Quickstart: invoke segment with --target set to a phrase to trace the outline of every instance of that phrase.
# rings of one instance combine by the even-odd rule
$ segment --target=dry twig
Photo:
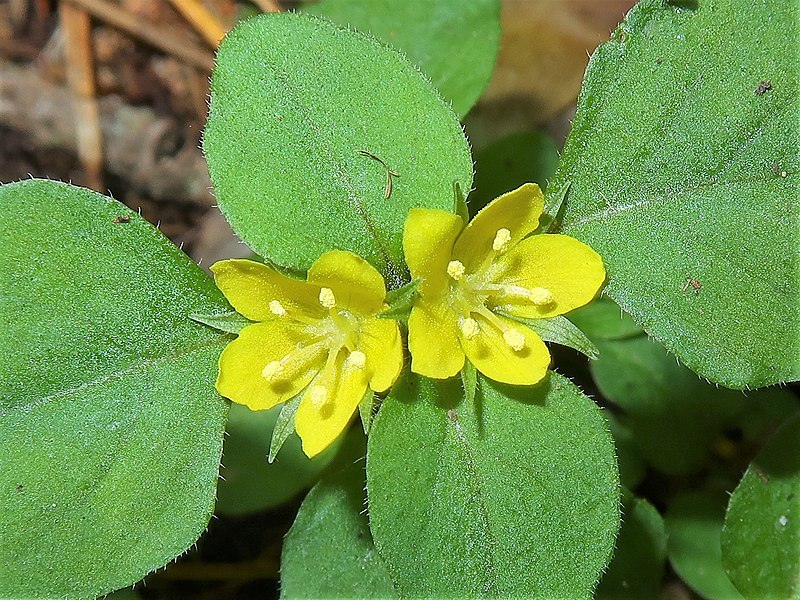
[[[220,41],[225,35],[225,30],[221,22],[204,6],[197,0],[170,0],[172,4],[193,26],[213,49],[217,48]]]
[[[75,116],[77,125],[77,143],[78,155],[87,178],[86,184],[96,190],[103,192],[102,169],[103,162],[102,139],[99,117],[99,112],[95,94],[95,87],[91,43],[91,25],[88,13],[79,7],[67,2],[62,2],[59,6],[59,20],[65,39],[67,80],[74,97]]]
[[[68,0],[83,8],[95,17],[164,52],[175,56],[190,64],[209,72],[213,69],[214,63],[213,56],[208,52],[191,44],[185,43],[175,38],[171,31],[151,23],[143,23],[138,19],[105,0]]]

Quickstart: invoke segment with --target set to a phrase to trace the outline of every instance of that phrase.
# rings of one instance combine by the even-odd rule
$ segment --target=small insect
[[[447,413],[448,416],[453,423],[458,423],[458,415],[454,409],[449,409]]]
[[[779,176],[784,178],[787,177],[787,172],[776,162],[771,162],[770,168],[774,175]]]
[[[686,292],[690,287],[694,289],[695,294],[698,294],[702,288],[702,284],[698,281],[690,277],[687,277],[682,289],[683,292]]]
[[[374,160],[380,163],[386,171],[386,182],[384,192],[385,199],[389,199],[393,190],[393,177],[400,177],[400,174],[390,168],[385,161],[372,153],[365,150],[358,150],[358,153]]]
[[[768,91],[772,89],[772,83],[768,80],[760,81],[754,92],[758,95],[764,95]]]
[[[113,219],[114,224],[115,223],[129,223],[130,221],[130,216],[128,215],[121,215],[123,216],[118,216]]]

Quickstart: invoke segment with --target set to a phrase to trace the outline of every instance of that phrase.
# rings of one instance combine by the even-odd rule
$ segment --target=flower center
[[[297,310],[287,309],[277,298],[269,303],[269,311],[277,317],[296,322],[305,334],[304,339],[296,347],[280,360],[270,361],[262,370],[262,375],[269,383],[279,385],[312,373],[312,383],[306,392],[311,403],[318,409],[323,409],[332,398],[331,390],[335,388],[339,368],[362,370],[366,367],[366,357],[364,353],[356,349],[360,333],[361,319],[349,311],[338,306],[334,292],[330,288],[322,287],[318,297],[319,303],[328,313],[322,317],[314,317]],[[343,351],[347,354],[343,359],[339,357]]]
[[[506,344],[519,353],[525,346],[525,336],[520,330],[495,314],[489,307],[505,302],[528,303],[541,307],[551,306],[556,300],[552,292],[544,287],[527,287],[493,280],[491,266],[497,257],[510,249],[512,236],[509,229],[501,228],[496,231],[491,250],[474,273],[467,273],[464,264],[457,260],[451,260],[447,266],[447,273],[450,278],[450,304],[459,316],[458,323],[461,332],[466,339],[471,340],[482,333],[482,328],[491,327],[499,330]]]

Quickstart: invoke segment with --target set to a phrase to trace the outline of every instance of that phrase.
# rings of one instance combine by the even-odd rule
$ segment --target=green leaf
[[[621,483],[629,489],[635,489],[644,478],[645,474],[645,465],[633,434],[629,428],[620,423],[619,419],[609,411],[603,411],[615,442]]]
[[[274,424],[267,458],[268,463],[272,463],[288,437],[295,431],[295,415],[302,399],[302,393],[285,402],[281,407]]]
[[[476,395],[478,382],[477,379],[477,371],[472,361],[466,360],[461,371],[461,379],[466,402],[470,404],[474,404]]]
[[[600,298],[588,304],[569,313],[569,319],[582,331],[593,340],[615,340],[643,335],[643,330],[614,302],[606,298]]]
[[[190,313],[211,314],[231,310],[211,280],[156,229],[120,203],[92,191],[49,181],[31,180],[0,187],[0,268],[3,359],[0,363],[0,504],[4,507],[0,527],[0,591],[11,597],[94,597],[132,584],[187,550],[204,530],[212,513],[227,405],[214,390],[218,357],[230,338],[190,320]]]
[[[451,101],[453,109],[460,117],[464,116],[476,102],[488,83],[493,70],[500,39],[500,8],[498,0],[475,0],[465,3],[461,0],[405,0],[401,2],[394,0],[323,0],[317,4],[309,7],[305,11],[326,18],[344,27],[351,27],[374,36],[404,53],[410,61],[421,69],[446,100]]]
[[[368,387],[365,392],[363,397],[358,406],[359,414],[362,423],[362,427],[365,435],[368,435],[371,429],[376,401],[375,393]]]
[[[461,217],[461,218],[465,227],[469,223],[470,217],[469,208],[464,194],[458,182],[454,182],[454,205],[453,212]]]
[[[673,568],[682,580],[705,599],[712,600],[737,600],[742,598],[727,576],[722,566],[722,555],[720,547],[720,535],[722,528],[726,497],[723,493],[713,494],[709,492],[683,492],[670,501],[665,521],[669,538],[668,555]]]
[[[473,597],[478,595],[588,598],[610,558],[619,522],[619,485],[613,445],[600,409],[565,378],[552,372],[544,383],[535,387],[502,386],[482,377],[475,403],[466,403],[458,378],[440,382],[409,376],[397,384],[380,408],[368,441],[367,470],[370,523],[375,542],[402,597]]]
[[[663,520],[657,510],[646,500],[634,497],[628,490],[623,490],[623,516],[622,525],[617,541],[615,554],[597,589],[595,597],[599,600],[612,600],[652,598],[658,597],[664,570],[666,554],[667,538]]]
[[[538,319],[527,319],[498,311],[513,320],[523,323],[539,335],[545,341],[555,343],[575,349],[592,359],[597,359],[599,355],[597,347],[592,342],[584,333],[564,316]]]
[[[268,463],[268,455],[271,449],[283,406],[278,406],[266,411],[253,411],[242,405],[232,404],[227,429],[228,435],[225,440],[216,511],[220,514],[236,516],[268,509],[286,502],[315,483],[334,458],[341,442],[337,440],[333,446],[311,460],[303,453],[299,437],[290,434],[272,463]]]
[[[237,26],[222,42],[212,80],[211,107],[203,143],[219,205],[234,230],[255,251],[278,265],[305,271],[320,254],[334,248],[353,251],[379,268],[395,287],[405,276],[402,248],[403,225],[410,207],[430,207],[451,211],[453,181],[470,190],[472,179],[471,153],[458,120],[422,75],[403,56],[365,35],[337,28],[325,21],[303,15],[279,13],[254,18]],[[398,174],[390,198],[385,198],[387,167],[360,151],[372,153]]]
[[[377,315],[379,318],[394,319],[407,319],[417,296],[417,292],[422,280],[416,279],[404,285],[389,292],[386,299],[387,307]]]
[[[668,474],[684,474],[702,468],[725,427],[739,425],[741,421],[759,421],[763,429],[769,420],[759,416],[767,405],[779,405],[784,415],[797,405],[786,390],[769,389],[753,392],[746,396],[741,392],[718,388],[701,380],[692,371],[681,365],[656,342],[644,336],[623,339],[598,341],[600,358],[589,365],[595,381],[602,394],[624,410],[621,421],[633,433],[633,437],[643,456],[654,467]]]
[[[781,428],[753,461],[731,497],[721,538],[723,563],[728,574],[738,589],[746,598],[800,598],[800,412]]]
[[[357,463],[325,478],[313,488],[304,501],[293,524],[284,541],[281,559],[281,598],[397,598],[387,570],[379,554],[375,551],[365,509],[363,463]]]
[[[604,258],[609,274],[608,295],[692,370],[717,383],[736,388],[758,387],[800,377],[800,281],[796,274],[800,255],[795,224],[800,220],[799,188],[800,93],[795,55],[800,26],[794,1],[756,0],[745,5],[735,0],[698,0],[696,11],[654,0],[643,0],[633,9],[610,41],[600,47],[590,61],[573,126],[551,189],[572,181],[563,219],[563,232],[587,242]],[[756,90],[762,80],[770,80],[772,89],[760,95]]]
[[[228,311],[223,313],[209,314],[194,314],[188,315],[192,320],[226,333],[238,334],[241,330],[252,322],[235,311]]]
[[[539,225],[534,233],[546,233],[557,228],[568,192],[572,182],[566,181],[554,194],[547,194],[544,208]]]
[[[555,171],[558,161],[558,148],[553,138],[544,132],[537,131],[513,134],[496,141],[477,151],[475,155],[475,188],[469,198],[470,213],[474,215],[493,199],[528,182],[537,183],[544,190],[547,182]]]

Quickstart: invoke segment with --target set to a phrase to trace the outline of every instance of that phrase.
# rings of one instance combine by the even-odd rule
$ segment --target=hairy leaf
[[[588,598],[609,558],[619,523],[619,487],[613,444],[600,410],[565,378],[552,372],[545,382],[534,388],[502,386],[482,377],[474,404],[465,402],[459,379],[440,382],[409,376],[397,385],[381,406],[368,442],[367,472],[370,522],[375,542],[401,595],[413,597],[470,597],[479,595]]]
[[[253,18],[238,25],[221,44],[212,81],[210,114],[204,137],[204,147],[220,207],[233,228],[249,246],[272,262],[296,270],[306,270],[318,256],[334,247],[352,251],[379,267],[394,288],[405,276],[402,248],[403,225],[409,208],[421,206],[452,210],[453,181],[470,190],[472,179],[471,153],[457,118],[422,75],[405,58],[367,35],[338,28],[326,21],[305,15],[278,13]],[[391,193],[387,199],[389,171],[393,171]]]
[[[693,9],[656,0],[643,0],[632,10],[611,40],[597,50],[589,65],[573,127],[550,191],[570,180],[562,231],[586,242],[602,255],[609,273],[608,295],[692,370],[713,381],[735,388],[759,387],[800,377],[800,280],[797,276],[800,255],[795,226],[800,218],[798,175],[800,164],[800,93],[795,55],[800,29],[795,3],[778,0],[755,0],[744,5],[736,0],[697,0]]]
[[[209,278],[157,230],[120,203],[88,190],[48,181],[32,180],[0,187],[0,268],[3,359],[0,363],[0,501],[4,509],[0,525],[0,591],[14,597],[93,597],[130,585],[184,552],[204,530],[212,513],[227,406],[214,389],[218,357],[230,337],[190,320],[191,313],[217,314],[231,309]]]

